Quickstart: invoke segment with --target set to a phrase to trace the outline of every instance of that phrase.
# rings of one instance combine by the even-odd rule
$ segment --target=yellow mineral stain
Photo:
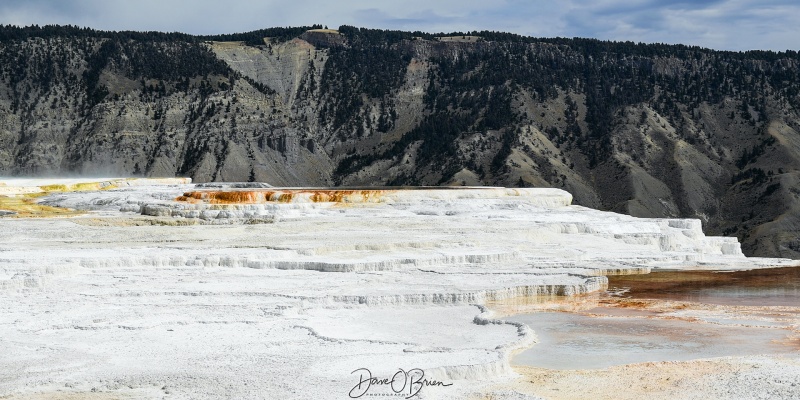
[[[119,187],[113,184],[99,182],[81,182],[83,183],[68,184],[56,184],[39,186],[40,189],[45,192],[61,192],[84,191],[109,190]]]
[[[44,205],[37,203],[36,199],[52,193],[80,191],[91,191],[115,189],[119,186],[105,182],[83,182],[72,184],[56,184],[39,186],[40,192],[15,195],[10,196],[0,195],[0,210],[10,211],[16,213],[7,216],[13,218],[30,218],[63,217],[81,215],[86,212],[78,211],[73,209],[56,207]]]
[[[40,186],[40,190],[41,189],[46,192],[64,192],[68,191],[68,186],[63,184],[51,184],[53,185],[48,185]]]
[[[37,193],[18,196],[0,196],[0,210],[10,211],[16,213],[8,216],[12,218],[34,218],[57,217],[73,216],[83,214],[83,212],[77,211],[72,209],[55,207],[40,204],[36,202],[36,198],[46,195],[46,193]]]

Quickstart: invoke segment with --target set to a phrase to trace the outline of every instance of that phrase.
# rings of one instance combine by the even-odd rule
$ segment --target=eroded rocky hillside
[[[211,37],[153,33],[109,33],[69,27],[0,28],[0,172],[4,175],[63,174],[189,176],[198,181],[262,181],[277,185],[490,185],[563,188],[574,194],[576,204],[642,216],[701,218],[708,234],[739,236],[746,254],[800,257],[800,190],[800,58],[796,52],[721,52],[691,47],[607,42],[579,39],[537,39],[490,32],[445,35],[341,28],[337,30],[302,28],[270,29],[242,34]]]

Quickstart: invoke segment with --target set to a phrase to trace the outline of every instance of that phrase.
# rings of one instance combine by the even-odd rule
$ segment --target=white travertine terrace
[[[608,273],[643,273],[655,268],[743,269],[796,264],[793,260],[744,258],[735,238],[705,237],[698,220],[642,219],[570,205],[572,196],[558,189],[469,188],[400,190],[394,189],[198,188],[184,180],[109,180],[115,189],[53,193],[41,199],[44,204],[87,210],[87,214],[69,218],[0,218],[0,384],[0,396],[101,392],[143,398],[170,395],[180,398],[345,398],[357,382],[355,370],[368,367],[374,376],[389,377],[400,369],[422,368],[427,377],[449,382],[452,386],[423,388],[420,398],[464,398],[515,376],[508,361],[512,353],[537,341],[531,327],[495,320],[485,303],[520,296],[574,295],[605,289]],[[32,193],[53,182],[4,180],[3,193]],[[386,387],[369,389],[371,393],[386,393]]]
[[[12,195],[47,192],[47,186],[63,186],[63,189],[70,190],[80,189],[81,185],[97,184],[100,188],[111,187],[131,187],[141,185],[151,186],[152,185],[167,185],[186,184],[191,183],[191,178],[151,178],[147,179],[125,178],[55,178],[47,179],[25,178],[11,178],[0,181],[0,195]]]

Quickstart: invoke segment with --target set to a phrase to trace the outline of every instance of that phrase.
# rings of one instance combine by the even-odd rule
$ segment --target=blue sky
[[[196,34],[233,33],[269,27],[309,25],[317,23],[334,27],[344,24],[363,27],[440,32],[482,30],[503,31],[538,37],[588,37],[611,40],[689,44],[724,50],[800,50],[800,0],[562,0],[558,1],[548,0],[405,0],[401,1],[357,0],[324,1],[304,0],[283,1],[263,0],[1,0],[0,5],[0,23],[19,25],[70,24],[108,30],[144,30],[177,31]]]

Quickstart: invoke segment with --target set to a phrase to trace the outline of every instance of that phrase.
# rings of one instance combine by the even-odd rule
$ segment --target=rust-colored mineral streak
[[[305,200],[310,202],[319,203],[325,202],[344,203],[379,202],[383,196],[392,191],[361,189],[355,190],[327,189],[287,189],[271,190],[236,190],[224,191],[202,190],[187,192],[176,198],[176,201],[194,203],[223,204],[260,204],[272,202],[288,203]]]

